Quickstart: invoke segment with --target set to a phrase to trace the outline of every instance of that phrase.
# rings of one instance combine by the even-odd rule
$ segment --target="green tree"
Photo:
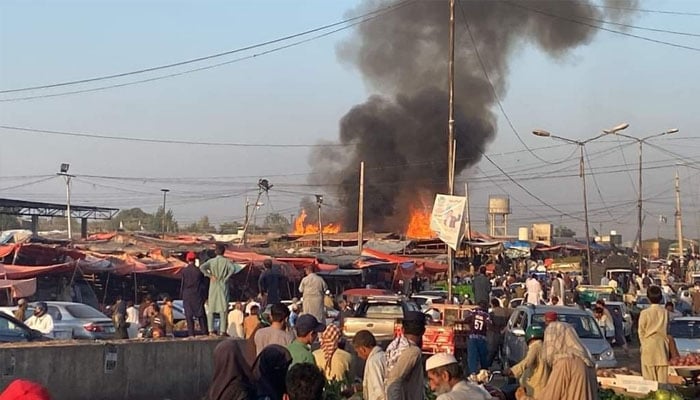
[[[163,219],[163,215],[164,211],[163,207],[159,207],[150,222],[149,230],[156,232],[162,231]],[[165,214],[165,232],[177,232],[179,229],[177,221],[175,221],[174,216],[172,209],[169,209]]]
[[[290,231],[291,225],[287,218],[278,213],[271,213],[266,216],[263,226],[266,230],[277,233],[286,233]]]
[[[22,221],[15,216],[10,215],[0,214],[0,231],[7,230],[18,229],[22,229]]]
[[[221,223],[219,226],[219,233],[222,234],[234,234],[238,233],[238,230],[243,228],[243,224],[240,223],[236,221],[231,222]]]
[[[555,228],[554,235],[556,237],[563,237],[568,238],[575,237],[576,233],[576,232],[565,226],[560,226]]]
[[[206,233],[212,233],[216,232],[216,228],[210,224],[208,216],[205,215],[198,221],[186,227],[185,231],[189,232]]]
[[[143,229],[151,229],[151,220],[153,219],[153,215],[149,214],[138,208],[121,210],[110,222],[111,229],[114,230],[122,228],[128,231],[139,231]]]

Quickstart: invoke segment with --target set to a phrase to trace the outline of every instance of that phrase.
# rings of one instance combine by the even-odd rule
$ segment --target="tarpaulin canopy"
[[[0,276],[3,276],[9,279],[21,279],[34,278],[41,274],[51,273],[72,272],[75,267],[75,262],[68,262],[66,263],[42,266],[28,266],[20,265],[0,264]]]
[[[441,273],[447,271],[447,265],[437,262],[419,259],[411,259],[411,258],[384,253],[371,249],[363,249],[361,259],[357,260],[354,264],[356,268],[366,268],[379,265],[394,264],[401,267],[401,272],[404,276],[408,273],[414,273],[417,268],[429,273]],[[408,267],[412,264],[412,268]]]
[[[10,289],[12,298],[18,298],[29,297],[35,294],[37,285],[35,277],[31,279],[17,280],[0,279],[0,289]]]
[[[309,266],[315,266],[319,271],[329,272],[334,271],[338,269],[338,265],[330,264],[320,263],[318,259],[313,257],[285,257],[281,258],[275,258],[276,261],[286,263],[292,265],[298,269],[304,269]]]

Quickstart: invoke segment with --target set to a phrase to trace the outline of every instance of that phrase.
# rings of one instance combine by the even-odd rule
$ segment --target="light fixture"
[[[61,163],[60,168],[60,173],[64,174],[68,173],[70,165],[69,163]]]

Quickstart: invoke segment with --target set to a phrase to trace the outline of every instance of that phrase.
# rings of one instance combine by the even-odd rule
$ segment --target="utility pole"
[[[162,228],[162,238],[165,239],[166,227],[166,199],[167,193],[171,190],[167,189],[160,189],[163,193],[163,207]]]
[[[584,220],[585,226],[586,246],[588,277],[589,284],[592,284],[593,280],[592,273],[592,263],[590,243],[590,234],[588,214],[587,197],[587,192],[585,175],[584,152],[584,144],[580,143],[579,145],[580,153],[580,175],[582,179],[583,191]]]
[[[358,251],[360,256],[362,254],[364,237],[363,239],[363,226],[364,214],[363,216],[364,208],[364,160],[360,164],[360,172],[359,193],[358,216]]]
[[[642,208],[643,203],[642,194],[642,169],[643,161],[642,157],[643,145],[643,140],[639,140],[638,143],[639,146],[638,151],[638,189],[637,210],[638,232],[637,240],[639,252],[638,253],[638,270],[640,274],[643,268],[643,254],[642,231],[643,227]]]
[[[471,229],[470,208],[470,200],[468,183],[469,182],[465,181],[465,186],[466,208],[466,215],[467,223],[466,230],[465,234],[466,234],[467,241],[471,241]]]
[[[253,218],[255,217],[255,213],[258,208],[260,204],[260,199],[263,193],[267,193],[274,185],[270,184],[267,179],[259,179],[258,184],[258,194],[254,205],[253,212]],[[246,215],[244,228],[242,240],[244,248],[247,246],[247,236],[248,230],[250,223],[251,218],[248,211],[250,206],[247,198],[246,201]]]
[[[322,215],[322,211],[323,195],[315,195],[318,208],[318,219],[319,241],[319,252],[322,253],[323,251],[323,234]]]
[[[56,174],[65,178],[66,186],[66,209],[67,225],[67,229],[68,239],[72,241],[71,216],[71,197],[70,180],[75,176],[68,174],[70,165],[67,163],[62,163],[60,166],[60,172]]]
[[[449,4],[450,8],[449,26],[448,65],[448,157],[447,161],[448,173],[448,185],[449,195],[454,195],[454,188],[455,172],[454,168],[455,156],[454,121],[454,64],[455,42],[455,0],[450,0]],[[452,303],[453,297],[453,290],[452,283],[454,263],[454,251],[447,245],[448,259],[448,273],[447,275],[448,303]]]
[[[675,179],[676,208],[676,225],[678,245],[680,255],[679,260],[680,267],[682,268],[684,261],[684,251],[682,227],[681,201],[680,192],[680,183],[679,174],[676,170]]]

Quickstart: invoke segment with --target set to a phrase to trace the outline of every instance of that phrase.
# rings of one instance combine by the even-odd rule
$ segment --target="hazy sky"
[[[678,127],[681,132],[652,142],[666,150],[644,147],[645,236],[672,235],[674,208],[673,179],[677,161],[692,164],[680,168],[685,235],[700,237],[700,175],[696,162],[700,143],[697,95],[700,91],[700,3],[692,1],[642,1],[640,9],[687,12],[694,16],[640,11],[632,22],[633,26],[692,33],[683,35],[628,29],[631,34],[696,48],[684,49],[600,31],[589,45],[577,48],[559,61],[526,44],[512,55],[503,106],[522,138],[541,157],[557,164],[544,164],[525,151],[499,111],[498,135],[486,151],[501,168],[550,205],[576,217],[583,217],[577,147],[530,134],[537,127],[568,138],[585,139],[624,121],[631,125],[624,133],[639,137]],[[167,71],[49,90],[0,94],[0,125],[125,137],[258,144],[308,144],[336,140],[340,117],[371,94],[356,69],[337,60],[336,46],[351,33],[346,30],[292,48],[219,67],[162,80],[96,92],[18,101],[5,100],[124,83],[259,53],[275,45]],[[0,91],[131,71],[208,55],[262,42],[342,20],[357,2],[344,0],[195,2],[137,1],[0,1]],[[53,175],[61,162],[69,162],[76,177],[73,188],[73,203],[153,210],[162,202],[161,188],[170,188],[168,203],[183,224],[207,214],[214,223],[242,219],[246,196],[255,197],[257,178],[267,178],[275,185],[259,214],[261,220],[267,212],[296,213],[303,194],[324,193],[332,203],[332,189],[307,186],[309,147],[245,147],[139,143],[0,130],[0,197],[59,202],[65,201],[65,184]],[[628,241],[636,232],[637,146],[611,137],[586,146],[593,175],[587,178],[592,227],[622,232]],[[552,210],[516,186],[484,159],[459,177],[470,179],[472,218],[477,229],[483,230],[489,194],[508,194],[512,199],[511,233],[526,223],[547,221],[583,232],[582,222]],[[659,214],[668,217],[668,224],[658,224]]]

